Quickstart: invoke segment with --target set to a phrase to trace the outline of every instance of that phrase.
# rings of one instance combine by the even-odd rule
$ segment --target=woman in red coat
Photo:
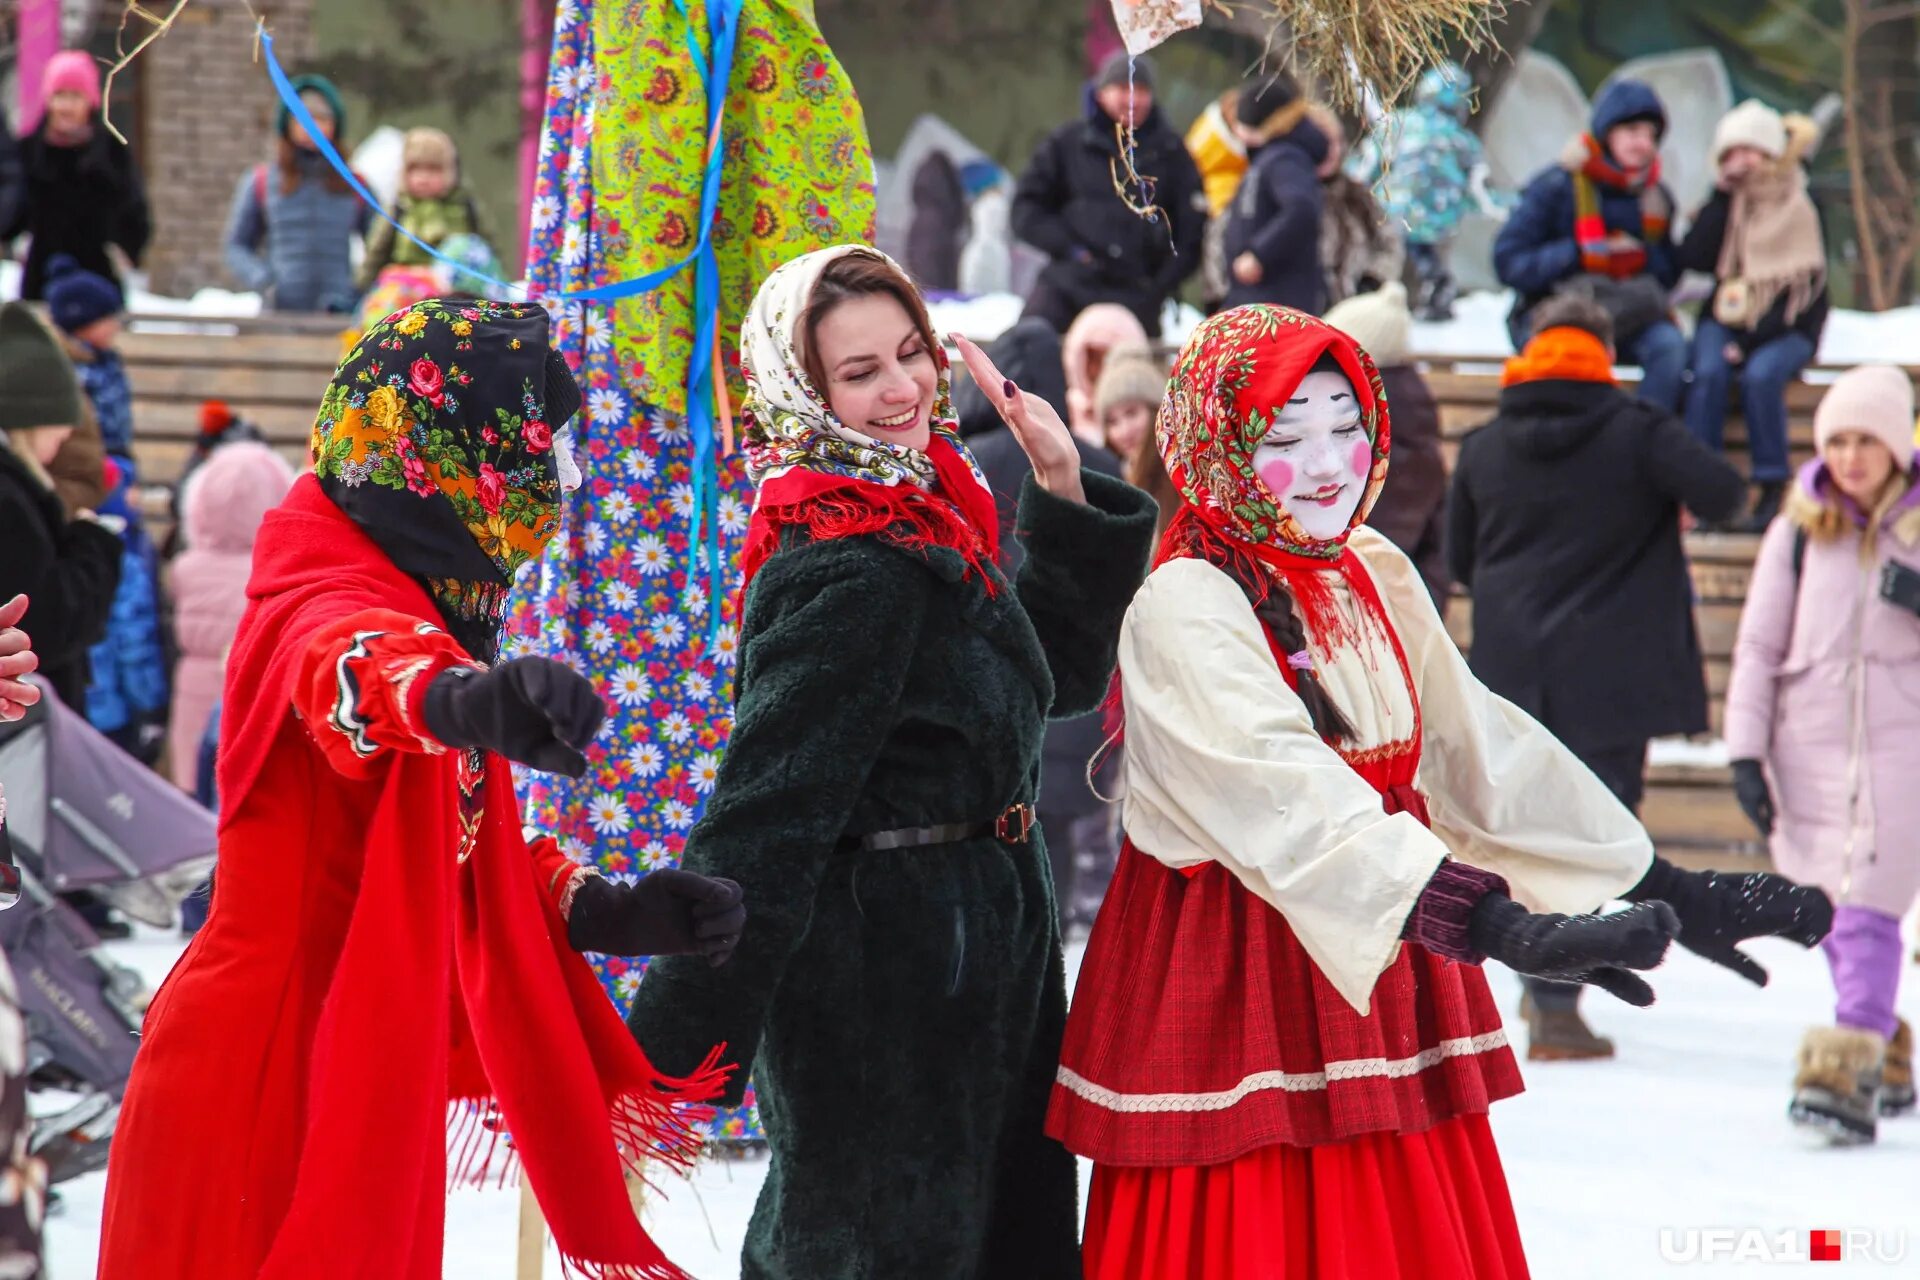
[[[576,951],[729,954],[744,920],[736,886],[674,870],[617,886],[574,866],[549,839],[524,841],[508,761],[578,775],[605,709],[584,677],[547,659],[495,660],[507,587],[558,526],[568,458],[556,455],[555,431],[580,405],[580,390],[548,343],[548,317],[540,306],[425,301],[371,328],[334,376],[312,436],[315,469],[264,522],[228,674],[219,783],[223,805],[218,886],[210,918],[152,1004],[112,1150],[99,1275],[102,1280],[439,1280],[447,1184],[525,1170],[565,1259],[590,1277],[679,1277],[635,1221],[621,1173],[649,1157],[687,1158],[695,1141],[680,1105],[717,1091],[717,1073],[660,1080]]]
[[[1521,1084],[1479,963],[1495,957],[1520,972],[1594,984],[1640,1006],[1654,995],[1635,971],[1658,965],[1671,939],[1729,966],[1752,965],[1732,944],[1767,933],[1815,943],[1832,919],[1826,897],[1767,874],[1735,877],[1685,872],[1659,860],[1635,818],[1544,728],[1479,685],[1452,644],[1411,561],[1363,521],[1385,478],[1391,426],[1377,370],[1349,336],[1282,307],[1248,306],[1206,320],[1179,357],[1159,421],[1159,447],[1181,501],[1120,635],[1127,843],[1091,937],[1069,1018],[1047,1131],[1095,1163],[1084,1241],[1085,1275],[1096,1280],[1508,1280],[1528,1274],[1486,1110]],[[1616,895],[1640,904],[1614,915],[1589,915]]]

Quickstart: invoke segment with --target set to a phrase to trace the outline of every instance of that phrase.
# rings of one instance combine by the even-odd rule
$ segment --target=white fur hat
[[[1777,159],[1785,153],[1788,145],[1788,133],[1783,115],[1755,99],[1747,99],[1721,119],[1716,129],[1713,144],[1713,157],[1716,163],[1729,149],[1738,146],[1751,146],[1771,158]]]

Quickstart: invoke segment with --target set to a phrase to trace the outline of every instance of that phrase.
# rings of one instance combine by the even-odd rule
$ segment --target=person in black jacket
[[[0,232],[14,226],[20,221],[26,198],[26,183],[19,145],[5,119],[5,113],[0,112]],[[0,260],[5,258],[5,240],[0,237]]]
[[[1028,299],[1025,315],[1046,319],[1057,332],[1065,332],[1078,312],[1095,302],[1118,302],[1133,311],[1151,336],[1159,336],[1164,303],[1199,266],[1208,212],[1199,173],[1183,142],[1154,103],[1154,67],[1145,56],[1132,61],[1123,52],[1109,59],[1087,92],[1083,118],[1060,127],[1042,140],[1016,186],[1011,219],[1013,234],[1051,258]],[[1115,172],[1126,173],[1116,130],[1131,122],[1134,133],[1133,166],[1151,181],[1152,219],[1134,210],[1115,188]],[[1128,183],[1130,199],[1140,202],[1140,189]]]
[[[1074,922],[1076,901],[1097,904],[1105,885],[1077,884],[1081,862],[1101,865],[1101,832],[1110,804],[1088,783],[1088,762],[1099,752],[1104,736],[1100,713],[1049,722],[1043,739],[1041,784],[1036,809],[1045,832],[1058,912],[1064,925]],[[1018,440],[988,398],[969,379],[954,392],[958,428],[992,490],[1001,524],[999,567],[1012,579],[1025,557],[1021,541],[1012,535],[1019,496],[1033,466]],[[1019,387],[1046,400],[1064,419],[1068,414],[1060,335],[1044,320],[1026,317],[987,349],[994,365]],[[1110,451],[1074,437],[1083,469],[1120,478],[1121,461]],[[1095,780],[1108,795],[1117,762],[1105,764]]]
[[[1724,519],[1740,509],[1745,485],[1737,470],[1693,438],[1673,414],[1623,393],[1613,382],[1612,325],[1606,310],[1592,300],[1557,296],[1536,308],[1534,337],[1506,369],[1497,417],[1464,439],[1454,472],[1446,522],[1450,574],[1474,596],[1470,668],[1488,687],[1546,725],[1631,809],[1640,806],[1647,744],[1653,737],[1706,731],[1707,693],[1681,533],[1682,506],[1706,520]],[[1576,1008],[1577,990],[1528,982],[1529,1057],[1537,1059],[1611,1057],[1612,1044],[1588,1030]]]
[[[1224,305],[1230,307],[1253,303],[1272,303],[1317,315],[1325,308],[1327,299],[1320,249],[1325,196],[1318,168],[1328,158],[1331,142],[1308,116],[1309,105],[1294,82],[1283,74],[1238,97],[1235,120],[1249,149],[1249,166],[1227,215],[1225,249],[1231,281]]]
[[[1757,496],[1741,531],[1762,533],[1778,512],[1790,475],[1786,389],[1815,355],[1829,310],[1824,233],[1816,206],[1808,194],[1803,162],[1818,136],[1818,127],[1806,117],[1782,115],[1750,99],[1722,119],[1714,137],[1716,188],[1677,250],[1680,267],[1715,274],[1715,290],[1703,308],[1693,345],[1693,378],[1685,403],[1686,424],[1698,439],[1716,450],[1721,448],[1731,386],[1738,379]]]
[[[48,265],[56,254],[70,254],[82,269],[118,282],[119,277],[107,246],[117,246],[137,265],[152,230],[142,183],[126,145],[113,137],[100,120],[101,94],[98,67],[86,53],[70,49],[51,58],[44,73],[45,110],[39,124],[19,143],[27,196],[13,216],[0,225],[0,241],[9,241],[24,232],[32,237],[24,265],[20,297],[34,301],[44,297]]]
[[[40,659],[40,672],[65,704],[84,715],[89,673],[87,651],[105,635],[121,569],[122,549],[119,537],[88,512],[69,521],[45,468],[79,416],[80,395],[74,374],[57,340],[22,303],[0,305],[0,449],[0,601],[24,593],[30,601],[24,623]]]

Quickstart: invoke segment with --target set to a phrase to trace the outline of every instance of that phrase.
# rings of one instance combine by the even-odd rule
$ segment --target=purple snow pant
[[[1836,1024],[1866,1030],[1891,1039],[1897,1028],[1895,1005],[1903,958],[1903,947],[1899,918],[1866,908],[1842,905],[1836,908],[1832,931],[1822,944],[1830,965],[1837,996]]]

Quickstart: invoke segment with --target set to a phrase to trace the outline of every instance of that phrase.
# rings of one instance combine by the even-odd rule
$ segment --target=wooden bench
[[[120,344],[133,393],[134,453],[144,487],[143,505],[159,536],[165,535],[166,495],[184,469],[198,435],[201,404],[208,400],[225,401],[236,415],[258,425],[270,443],[298,469],[306,464],[309,435],[320,400],[341,355],[342,322],[332,317],[268,317],[246,320],[200,320],[196,318],[133,316]]]

